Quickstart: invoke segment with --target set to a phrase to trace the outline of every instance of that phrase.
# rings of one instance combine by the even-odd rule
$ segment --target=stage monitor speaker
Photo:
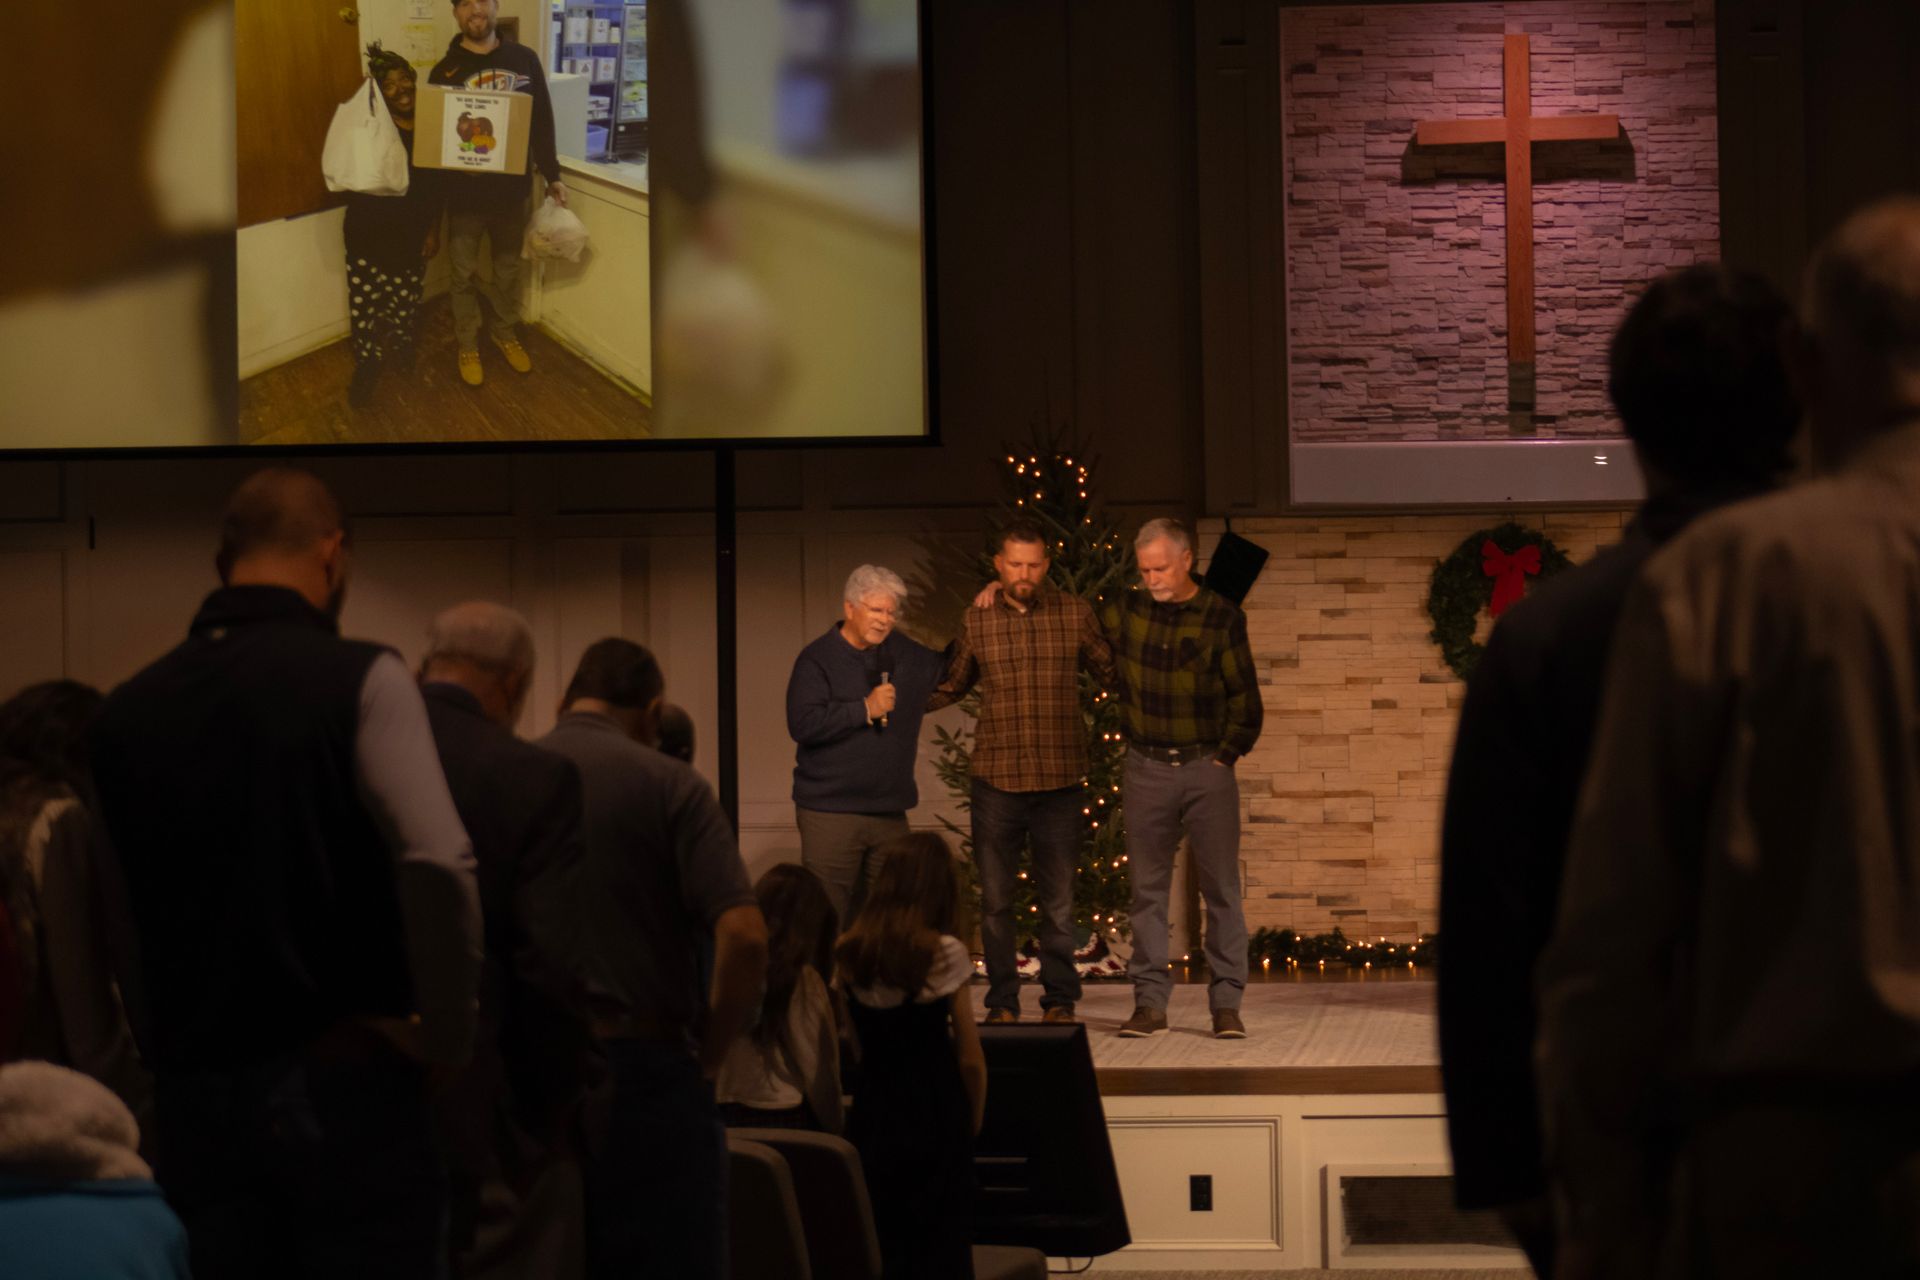
[[[1268,550],[1228,530],[1216,546],[1203,578],[1205,585],[1238,606],[1242,604],[1269,557]]]
[[[1032,1247],[1052,1257],[1096,1257],[1124,1248],[1131,1239],[1084,1025],[982,1025],[980,1035],[989,1073],[986,1115],[975,1146],[976,1200],[976,1243]]]

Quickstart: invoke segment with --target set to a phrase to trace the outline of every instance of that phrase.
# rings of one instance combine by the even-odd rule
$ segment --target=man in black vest
[[[566,1276],[580,1271],[583,1223],[579,1168],[561,1138],[584,1090],[591,1057],[577,957],[577,926],[571,903],[583,857],[581,779],[573,762],[517,738],[513,733],[533,677],[534,649],[531,629],[519,612],[477,600],[455,606],[434,617],[420,677],[433,734],[457,810],[472,839],[486,933],[474,1061],[440,1098],[452,1183],[451,1244],[459,1277]]]
[[[205,1280],[301,1275],[432,1276],[442,1270],[446,1189],[427,1096],[428,1069],[461,1066],[472,1049],[481,930],[472,855],[436,757],[422,699],[399,657],[377,645],[341,640],[336,626],[349,572],[348,536],[337,500],[309,473],[276,467],[248,478],[229,503],[217,565],[224,585],[205,600],[184,642],[112,693],[94,736],[99,801],[122,869],[144,969],[146,1052],[155,1073],[161,1184],[189,1230],[195,1274]]]
[[[587,1135],[588,1269],[595,1280],[653,1274],[683,1280],[718,1280],[727,1275],[726,1145],[711,1084],[728,1049],[757,1012],[764,983],[768,933],[731,829],[709,786],[690,767],[654,749],[665,677],[645,647],[612,637],[588,646],[566,691],[560,722],[540,743],[577,763],[584,783],[587,852],[582,906],[593,1028],[611,1067],[611,1091],[595,1101]]]
[[[1552,930],[1574,811],[1596,727],[1610,645],[1629,589],[1652,554],[1697,517],[1719,506],[1769,490],[1785,472],[1800,415],[1784,360],[1792,313],[1784,299],[1760,278],[1703,264],[1662,277],[1649,286],[1621,324],[1610,349],[1609,393],[1642,466],[1648,497],[1618,543],[1522,600],[1501,618],[1469,683],[1453,755],[1442,834],[1441,913],[1446,955],[1439,979],[1440,1040],[1457,1198],[1462,1207],[1501,1209],[1540,1275],[1553,1274],[1553,1242],[1533,1055],[1537,1010],[1534,970]]]

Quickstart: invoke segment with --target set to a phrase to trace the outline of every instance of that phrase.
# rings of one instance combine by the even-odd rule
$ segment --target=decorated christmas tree
[[[1135,575],[1131,542],[1094,499],[1095,461],[1069,445],[1050,440],[1004,454],[1006,497],[994,512],[979,553],[971,566],[979,583],[993,580],[993,536],[1003,524],[1021,516],[1035,521],[1048,535],[1051,562],[1048,581],[1053,588],[1085,598],[1099,613],[1105,600],[1129,589]],[[1080,696],[1088,743],[1089,771],[1082,784],[1085,827],[1076,867],[1074,902],[1075,924],[1088,935],[1116,939],[1126,936],[1129,887],[1121,787],[1125,747],[1119,700],[1083,672],[1080,676]],[[956,732],[937,728],[937,772],[962,809],[969,805],[971,726]],[[1030,940],[1039,922],[1028,873],[1022,871],[1014,910],[1023,941]],[[971,717],[977,710],[977,694],[960,704]],[[962,827],[949,823],[965,848],[970,843]]]

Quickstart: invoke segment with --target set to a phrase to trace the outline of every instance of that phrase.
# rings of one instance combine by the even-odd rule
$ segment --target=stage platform
[[[1250,1036],[1244,1040],[1213,1040],[1204,984],[1180,983],[1169,1007],[1170,1032],[1143,1039],[1125,1039],[1114,1034],[1133,1010],[1133,988],[1124,982],[1087,982],[1077,1012],[1087,1028],[1102,1095],[1436,1093],[1440,1090],[1433,981],[1423,976],[1360,974],[1256,981],[1246,988],[1241,1011]],[[1038,1019],[1038,984],[1024,983],[1022,1019]],[[984,999],[985,983],[974,983],[976,1006]]]
[[[1279,1274],[1323,1268],[1392,1268],[1403,1271],[1525,1267],[1519,1252],[1507,1247],[1496,1222],[1454,1213],[1438,1061],[1435,986],[1429,974],[1396,971],[1290,975],[1248,984],[1241,1009],[1247,1040],[1213,1040],[1204,984],[1179,983],[1169,1007],[1170,1032],[1139,1040],[1114,1034],[1133,1009],[1132,987],[1123,982],[1087,982],[1077,1011],[1086,1025],[1134,1245],[1093,1264],[1093,1272],[1189,1271]],[[1039,1018],[1038,984],[1022,983],[1023,1022]],[[1195,1178],[1210,1179],[1207,1207],[1195,1208]],[[974,1001],[983,1011],[984,983],[974,983]]]

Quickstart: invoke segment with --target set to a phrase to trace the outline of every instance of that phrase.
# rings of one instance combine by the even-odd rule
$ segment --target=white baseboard
[[[336,321],[284,340],[257,351],[240,353],[239,379],[246,380],[348,337],[351,322],[344,315]]]

